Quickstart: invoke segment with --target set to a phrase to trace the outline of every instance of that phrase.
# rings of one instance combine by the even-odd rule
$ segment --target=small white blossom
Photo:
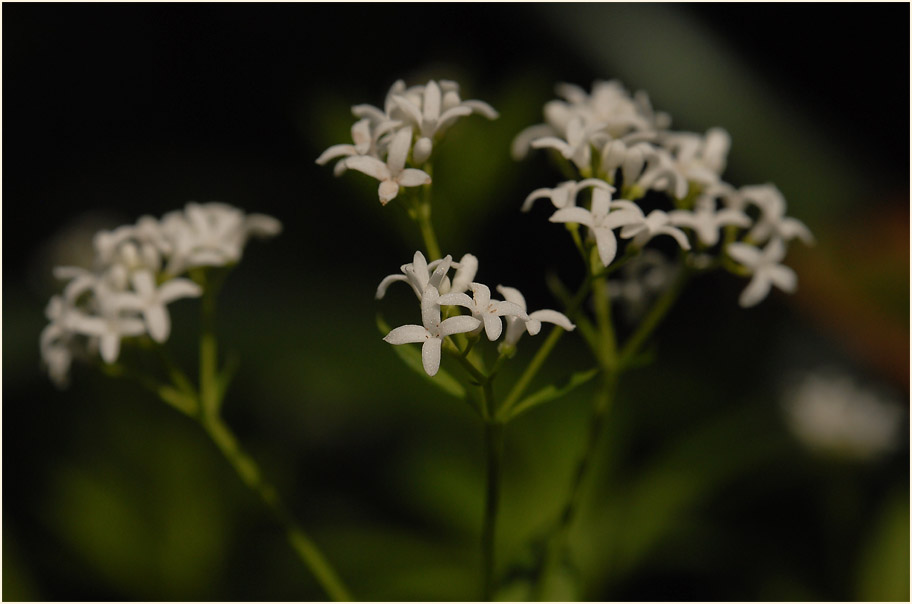
[[[524,310],[515,304],[507,301],[492,300],[490,290],[486,285],[472,282],[470,286],[474,296],[470,298],[464,293],[454,293],[446,294],[440,297],[440,303],[446,305],[459,305],[470,309],[474,317],[483,324],[486,335],[491,342],[499,338],[503,330],[502,316],[519,317],[526,321],[528,318]]]
[[[737,242],[729,244],[726,249],[730,257],[747,268],[753,275],[751,281],[740,297],[739,304],[744,308],[756,305],[768,295],[772,285],[776,285],[780,289],[788,293],[794,292],[797,287],[797,276],[792,269],[780,263],[786,255],[786,246],[782,239],[776,237],[762,250],[748,244]]]
[[[400,187],[413,187],[431,183],[431,177],[424,171],[412,168],[405,168],[411,142],[412,130],[409,126],[396,132],[390,143],[386,163],[376,158],[367,156],[352,156],[345,160],[347,168],[356,170],[366,174],[380,181],[378,193],[381,204],[385,205],[398,195]]]
[[[317,158],[316,163],[321,166],[336,158],[365,155],[376,156],[376,144],[375,135],[371,133],[370,119],[365,118],[356,122],[351,129],[353,144],[340,144],[329,147]],[[337,176],[346,170],[345,160],[336,163],[335,170]]]
[[[156,287],[154,275],[149,271],[139,271],[132,274],[132,282],[135,293],[128,295],[122,303],[122,307],[138,311],[142,314],[149,334],[155,341],[161,343],[167,340],[170,333],[170,317],[165,305],[184,297],[198,297],[203,293],[199,285],[188,279],[180,278],[171,279]]]
[[[731,137],[723,128],[712,128],[703,135],[692,133],[669,133],[663,139],[663,145],[671,151],[677,167],[687,180],[697,183],[703,186],[709,186],[718,182],[725,168],[727,160],[727,155],[731,145]]]
[[[76,315],[71,319],[70,326],[73,331],[97,339],[101,356],[106,363],[114,363],[118,358],[122,338],[143,335],[146,331],[144,322],[137,317],[124,314],[122,294],[104,291],[104,287],[97,287],[96,292],[96,299],[99,309],[98,315]]]
[[[413,263],[405,264],[400,267],[402,274],[392,274],[384,278],[379,285],[376,294],[376,299],[382,299],[385,295],[387,289],[393,282],[402,281],[409,283],[413,289],[417,297],[421,300],[425,291],[431,286],[439,292],[445,285],[445,281],[453,259],[450,255],[428,263],[421,251],[416,251],[413,258]]]
[[[447,97],[442,96],[441,86],[431,79],[424,87],[419,95],[415,95],[412,99],[404,95],[394,95],[392,98],[407,119],[418,131],[418,137],[413,150],[413,160],[418,165],[423,165],[431,155],[434,139],[459,118],[473,113],[476,109],[485,114],[496,117],[496,112],[489,106],[478,101],[468,104],[459,100],[458,93],[450,83]]]
[[[719,240],[721,226],[734,225],[740,227],[748,227],[751,223],[750,218],[742,211],[728,208],[717,210],[715,199],[708,196],[701,196],[696,199],[694,211],[680,210],[674,210],[668,213],[672,225],[692,229],[702,243],[708,246],[714,246]]]
[[[627,225],[640,223],[643,219],[642,212],[633,204],[624,200],[611,201],[609,191],[601,188],[594,188],[592,195],[591,211],[580,207],[564,208],[556,211],[550,218],[550,222],[577,223],[587,226],[595,240],[601,262],[607,267],[615,258],[617,251],[617,242],[613,229]]]
[[[590,170],[591,158],[591,146],[589,138],[591,133],[586,128],[582,118],[576,117],[568,123],[565,135],[566,140],[555,136],[548,136],[534,140],[531,145],[535,149],[550,148],[557,150],[566,159],[572,161],[580,172],[586,173]]]
[[[606,182],[600,179],[589,178],[578,182],[574,181],[568,181],[561,183],[556,187],[552,189],[544,188],[538,189],[529,194],[521,207],[521,211],[525,212],[529,211],[535,200],[543,198],[550,199],[556,209],[575,206],[575,200],[579,192],[587,187],[601,188],[609,192],[613,192],[613,188]]]
[[[461,293],[467,291],[474,280],[478,269],[478,260],[474,255],[467,253],[462,256],[458,263],[454,262],[453,266],[457,269],[453,277],[451,284],[447,288],[445,279],[442,288],[438,288],[443,293]]]
[[[626,225],[620,231],[620,237],[632,239],[631,244],[637,247],[642,247],[650,240],[656,236],[664,234],[673,237],[684,250],[690,250],[690,244],[685,234],[679,229],[671,225],[670,215],[661,210],[653,210],[648,216],[637,222]]]
[[[761,244],[773,237],[778,237],[787,242],[796,237],[809,245],[814,243],[814,239],[809,229],[799,220],[785,216],[786,204],[784,197],[777,187],[771,184],[740,187],[739,193],[742,199],[752,202],[760,208],[762,215],[748,234],[748,239],[756,243]]]
[[[542,322],[552,323],[568,331],[575,329],[575,325],[564,314],[554,310],[544,309],[528,313],[528,318],[524,319],[519,315],[506,316],[507,326],[504,344],[508,346],[515,346],[522,335],[526,332],[533,336],[540,332]],[[512,303],[521,309],[524,313],[528,312],[524,296],[515,288],[498,285],[496,289],[504,298],[508,302]]]
[[[383,339],[390,344],[397,345],[412,343],[422,343],[422,366],[428,375],[433,377],[439,370],[443,340],[450,335],[472,331],[480,325],[480,320],[466,315],[455,316],[441,321],[439,295],[435,287],[429,287],[425,292],[421,301],[423,325],[404,325],[391,330]]]
[[[190,268],[205,266],[224,266],[238,262],[249,236],[267,237],[275,235],[281,231],[281,223],[274,218],[260,214],[246,214],[237,208],[220,202],[199,203],[189,202],[183,211],[170,212],[162,218],[161,227],[164,237],[171,243],[172,253],[164,271],[170,275],[177,275]]]

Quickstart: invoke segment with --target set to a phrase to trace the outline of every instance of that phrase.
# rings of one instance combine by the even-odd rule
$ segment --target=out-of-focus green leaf
[[[872,530],[872,534],[861,559],[859,571],[857,596],[860,601],[909,601],[910,595],[910,528],[908,492],[895,494],[885,505]]]
[[[572,373],[553,384],[546,386],[523,399],[511,408],[506,410],[504,421],[511,420],[530,409],[560,397],[592,379],[599,372],[598,367],[585,371]]]
[[[471,405],[473,403],[468,398],[462,384],[442,368],[432,377],[426,374],[423,367],[421,354],[415,347],[407,346],[393,346],[393,350],[408,367],[436,386],[454,397],[465,400]],[[391,329],[378,313],[377,320],[378,327],[382,334],[387,334]]]

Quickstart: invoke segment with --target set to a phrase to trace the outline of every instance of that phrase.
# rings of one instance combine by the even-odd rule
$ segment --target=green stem
[[[601,364],[608,372],[615,367],[617,358],[617,347],[615,334],[611,318],[611,303],[608,297],[605,285],[606,276],[593,277],[599,272],[600,260],[594,248],[590,260],[590,275],[593,275],[592,280],[593,301],[599,336],[599,349],[601,353],[598,357]]]
[[[502,454],[503,450],[503,425],[495,420],[487,419],[485,425],[486,487],[485,508],[482,535],[483,593],[483,601],[491,601],[494,595],[496,586],[495,575],[495,567],[496,559],[495,554],[496,524],[499,504]]]
[[[300,558],[311,571],[325,592],[335,601],[352,601],[351,596],[329,563],[312,540],[299,526],[280,498],[275,488],[264,480],[257,464],[240,447],[234,435],[223,421],[215,417],[205,417],[200,421],[203,427],[235,470],[247,487],[256,492],[262,501],[285,527],[288,541]]]
[[[538,371],[560,339],[565,332],[565,330],[559,327],[554,327],[518,380],[511,389],[501,407],[501,415],[506,414],[510,409],[520,398],[524,393],[529,384],[537,374]]]
[[[618,378],[617,372],[605,373],[602,384],[596,395],[590,419],[587,441],[582,455],[577,463],[568,495],[559,517],[558,523],[552,535],[538,579],[535,592],[536,599],[540,600],[546,593],[547,583],[564,550],[568,531],[579,510],[583,485],[589,473],[594,455],[606,424],[607,413],[615,396]]]
[[[428,253],[428,262],[441,258],[442,256],[433,225],[431,221],[431,215],[432,199],[431,195],[432,189],[432,184],[427,184],[422,187],[422,194],[420,200],[416,200],[416,204],[414,210],[414,218],[418,223],[426,249]],[[429,162],[423,168],[430,176],[432,173],[432,168]]]
[[[264,479],[258,466],[252,458],[242,450],[235,436],[220,417],[220,409],[226,390],[220,383],[217,371],[217,340],[215,334],[215,323],[217,286],[204,288],[202,300],[202,327],[199,356],[199,393],[200,413],[197,418],[203,428],[233,467],[246,486],[255,492],[285,528],[289,542],[301,560],[310,570],[326,593],[335,601],[351,601],[351,597],[331,566],[308,535],[302,530],[279,497],[277,490]]]

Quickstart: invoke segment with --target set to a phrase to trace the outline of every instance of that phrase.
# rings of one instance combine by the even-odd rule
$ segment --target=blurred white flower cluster
[[[903,413],[899,404],[858,385],[851,376],[830,371],[822,371],[808,374],[786,393],[783,402],[787,423],[794,435],[805,445],[818,453],[862,460],[874,459],[894,450],[898,444]]]
[[[483,330],[489,341],[496,341],[505,333],[504,339],[500,347],[502,353],[510,353],[524,332],[534,336],[540,331],[542,322],[553,323],[568,331],[576,328],[565,315],[553,310],[539,310],[528,314],[524,297],[517,289],[500,285],[496,288],[504,300],[493,300],[489,286],[474,281],[478,268],[478,260],[473,254],[465,254],[459,262],[454,262],[451,255],[428,263],[420,251],[414,254],[412,263],[401,266],[401,274],[392,274],[383,279],[378,288],[376,298],[382,298],[391,283],[402,280],[410,285],[418,298],[421,306],[422,324],[400,326],[389,332],[383,340],[394,345],[421,343],[423,367],[428,376],[435,376],[439,369],[443,342],[449,335],[466,334],[478,338]],[[470,314],[459,314],[458,307],[466,308]],[[452,269],[456,269],[451,280],[447,273]],[[441,312],[449,317],[441,321]]]
[[[54,268],[55,276],[67,281],[62,294],[53,296],[45,310],[49,323],[40,335],[40,353],[52,380],[59,386],[66,386],[72,359],[92,355],[97,351],[105,363],[113,363],[118,359],[122,339],[146,335],[157,343],[164,343],[170,335],[171,323],[167,305],[178,299],[201,296],[203,290],[200,283],[181,276],[191,269],[232,265],[239,261],[249,236],[269,237],[280,233],[281,223],[273,217],[259,214],[249,214],[226,204],[216,202],[201,204],[191,202],[182,210],[170,212],[159,220],[145,215],[134,224],[96,233],[93,242],[95,255],[92,269],[68,266]]]
[[[497,112],[487,103],[477,100],[461,100],[459,93],[459,84],[446,80],[430,81],[425,85],[406,87],[404,80],[397,80],[388,92],[383,109],[368,105],[356,105],[351,110],[358,120],[351,128],[353,144],[334,145],[325,150],[316,161],[320,166],[339,158],[334,168],[335,175],[340,175],[348,169],[360,171],[380,181],[378,193],[380,202],[385,205],[399,194],[400,187],[413,187],[431,183],[431,176],[422,169],[431,158],[435,145],[444,133],[458,118],[477,113],[491,119],[498,118]]]
[[[556,209],[550,221],[583,225],[596,245],[601,263],[607,268],[618,256],[618,237],[627,241],[625,253],[636,253],[655,236],[668,235],[683,250],[691,252],[686,260],[694,267],[705,268],[714,264],[752,278],[739,300],[742,307],[754,306],[765,298],[773,285],[787,292],[795,291],[797,280],[793,270],[782,264],[790,241],[797,238],[811,245],[814,237],[803,223],[786,215],[786,203],[780,191],[772,183],[736,188],[721,179],[731,142],[728,133],[716,127],[703,134],[671,131],[669,115],[654,111],[644,91],[631,95],[618,81],[595,82],[591,94],[574,85],[562,84],[556,88],[561,99],[548,102],[544,107],[545,123],[526,128],[515,138],[512,149],[514,157],[521,160],[530,149],[550,149],[577,179],[564,182],[553,189],[538,189],[528,196],[522,210],[528,211],[536,199],[548,198]],[[669,199],[667,209],[644,210],[662,197]],[[649,195],[648,207],[637,202],[653,191],[664,195]]]

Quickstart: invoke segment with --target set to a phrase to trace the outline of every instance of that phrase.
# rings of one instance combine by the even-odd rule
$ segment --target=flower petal
[[[409,187],[431,184],[431,177],[425,172],[419,169],[408,168],[401,171],[397,179],[398,183],[402,186]]]
[[[392,330],[382,339],[390,344],[397,345],[424,342],[431,337],[426,328],[418,325],[403,325]]]
[[[422,345],[422,362],[424,369],[429,376],[433,377],[438,372],[440,364],[442,340],[435,338],[430,338]]]
[[[385,163],[376,158],[368,156],[352,156],[345,160],[345,164],[348,169],[356,170],[381,181],[391,178],[390,170]]]
[[[468,315],[458,315],[460,316],[451,317],[443,321],[439,325],[439,337],[441,338],[458,333],[466,333],[478,328],[481,322],[477,319]]]
[[[549,219],[550,222],[573,223],[577,223],[582,224],[591,228],[593,225],[593,216],[588,210],[578,207],[564,208],[556,211]]]
[[[483,316],[484,327],[487,336],[490,341],[496,341],[500,336],[503,330],[503,322],[500,317],[489,313],[484,313]]]

